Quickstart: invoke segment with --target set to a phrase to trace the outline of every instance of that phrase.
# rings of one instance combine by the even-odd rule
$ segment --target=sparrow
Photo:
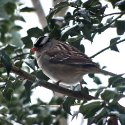
[[[107,71],[106,71],[100,68],[98,64],[92,61],[91,58],[90,58],[82,52],[76,48],[67,43],[57,40],[48,36],[40,36],[36,41],[32,50],[34,53],[38,65],[45,75],[49,77],[52,80],[56,82],[60,81],[60,82],[68,85],[77,83],[82,81],[84,75],[91,73],[100,73],[106,75],[115,76],[117,75],[111,72]]]

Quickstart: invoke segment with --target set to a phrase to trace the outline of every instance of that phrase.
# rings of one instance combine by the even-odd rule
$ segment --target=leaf
[[[80,35],[75,38],[70,38],[67,40],[65,41],[71,44],[72,45],[77,48],[84,53],[85,52],[85,48],[83,44],[80,44],[83,37],[84,36]]]
[[[4,91],[3,95],[7,100],[11,101],[12,96],[13,92],[13,89],[9,87],[7,87]]]
[[[23,102],[31,102],[30,98],[31,92],[31,87],[33,83],[30,81],[26,80],[25,79],[24,84],[26,95],[26,100]]]
[[[95,102],[84,103],[86,104],[81,105],[79,110],[81,111],[79,112],[83,114],[85,118],[90,118],[94,116],[98,111],[99,110],[102,108],[102,102],[98,101],[93,101]]]
[[[22,27],[18,25],[16,25],[12,27],[13,32],[14,31],[18,31],[22,29]]]
[[[120,77],[123,75],[118,75],[110,78],[109,77],[108,83],[110,84],[107,86],[111,86],[112,84],[112,87],[124,86],[125,84],[125,78]]]
[[[10,70],[11,72],[12,64],[10,57],[4,52],[6,51],[1,50],[0,52],[1,56],[0,54],[1,60],[1,61],[5,67],[7,71],[7,75],[9,76]]]
[[[16,4],[13,2],[9,2],[5,4],[4,7],[8,15],[9,13],[11,15],[12,13],[13,15],[16,8]]]
[[[47,16],[47,21],[50,22],[50,21],[54,15],[60,11],[64,8],[69,6],[70,5],[69,2],[65,1],[67,2],[60,2],[58,5],[57,3],[53,10],[51,10],[51,11],[48,17]]]
[[[119,52],[119,51],[116,44],[114,43],[118,43],[117,42],[120,38],[121,37],[117,37],[110,40],[110,47],[111,45],[110,49],[115,51]]]
[[[106,101],[110,101],[112,99],[118,99],[116,98],[120,97],[120,95],[116,90],[112,91],[114,90],[106,90],[101,94],[101,98]]]
[[[20,12],[31,12],[35,11],[35,9],[31,7],[25,7],[21,9],[20,8]]]
[[[26,22],[24,18],[23,17],[19,15],[17,16],[18,15],[14,15],[10,18],[14,21],[18,20],[21,21]]]
[[[70,107],[74,104],[75,100],[75,98],[67,97],[64,101],[63,103],[63,107],[64,111],[65,111],[70,114],[71,114],[70,109]]]
[[[32,28],[28,30],[27,31],[28,36],[31,37],[36,37],[37,38],[43,35],[44,35],[43,31],[37,27],[33,27],[35,28]]]
[[[48,115],[48,116],[44,118],[43,125],[51,125],[53,119],[51,115]]]
[[[36,77],[40,79],[43,79],[47,81],[50,79],[45,75],[43,73],[41,70],[39,70],[35,72]]]
[[[99,77],[95,77],[97,76],[93,77],[93,82],[94,82],[98,85],[102,84],[101,79],[100,81]]]
[[[106,116],[108,115],[108,110],[105,106],[104,108],[100,109],[96,115],[95,113],[94,119],[95,123],[100,123],[100,120]]]
[[[123,35],[123,34],[125,31],[125,21],[123,20],[118,20],[116,21],[117,33],[119,35]]]
[[[3,50],[8,53],[10,54],[13,53],[16,48],[17,47],[11,44],[9,44],[7,45],[4,47],[3,46],[4,49]]]
[[[80,34],[80,30],[78,25],[74,25],[76,26],[73,26],[69,28],[65,29],[66,30],[62,32],[62,37],[73,36],[79,35]]]
[[[121,125],[124,125],[125,123],[125,114],[121,114],[120,113],[119,118]]]
[[[33,44],[32,43],[31,37],[27,36],[20,39],[23,41],[23,42],[26,48],[32,48]]]

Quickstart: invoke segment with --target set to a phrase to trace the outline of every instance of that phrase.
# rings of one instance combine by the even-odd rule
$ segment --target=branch
[[[125,11],[121,11],[123,12],[118,12],[107,14],[106,14],[101,17],[107,17],[108,16],[121,14],[125,14]]]
[[[105,30],[110,27],[111,23],[112,24],[117,20],[123,16],[123,13],[121,14],[109,23],[106,25],[93,30],[92,29],[93,34],[95,32],[101,32]]]
[[[45,14],[40,2],[40,0],[31,0],[36,11],[36,13],[38,17],[39,21],[43,28],[47,26],[47,22]]]
[[[89,58],[93,58],[106,50],[112,47],[113,46],[125,41],[125,39],[121,40],[112,44],[98,52]]]
[[[28,80],[32,82],[32,83],[36,82],[35,87],[36,86],[42,86],[51,90],[55,91],[59,93],[65,94],[65,95],[79,99],[91,100],[92,99],[98,99],[94,97],[83,92],[79,91],[73,91],[59,86],[55,84],[50,83],[44,80],[38,80],[36,81],[37,77],[34,75],[28,73],[17,67],[13,65],[11,69],[11,73],[12,72],[20,76],[20,77],[24,77],[23,78]],[[2,63],[1,65],[0,63],[0,67],[3,67]]]

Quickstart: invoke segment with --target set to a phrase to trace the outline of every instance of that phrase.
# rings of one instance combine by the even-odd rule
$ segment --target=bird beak
[[[34,47],[30,50],[33,52],[38,51],[38,48]]]

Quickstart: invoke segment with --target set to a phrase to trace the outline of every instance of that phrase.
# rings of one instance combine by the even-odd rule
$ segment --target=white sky
[[[107,66],[106,70],[112,72],[113,72],[117,74],[125,73],[125,58],[124,60],[125,54],[125,42],[124,42],[117,45],[120,51],[119,53],[112,51],[108,50],[95,57],[93,60],[96,62],[100,62],[99,63],[103,68],[103,66]],[[94,42],[92,44],[88,41],[87,40],[83,41],[85,46],[85,52],[88,56],[92,56],[93,55],[104,48],[105,47],[109,46],[109,42],[111,38],[116,37],[117,37],[116,29],[109,29],[111,30],[106,30],[104,33],[100,34],[94,38]],[[31,13],[23,13],[24,18],[26,21],[26,23],[22,23],[22,24],[24,28],[21,33],[24,37],[26,34],[26,30],[31,28],[33,27],[37,27],[37,26],[41,28],[41,26],[39,23],[38,19],[36,15]],[[47,102],[52,98],[53,92],[47,89],[42,87],[37,87],[39,88],[34,89],[34,93],[31,99],[32,99],[32,103],[35,103],[36,98],[40,97],[43,101]],[[42,2],[43,7],[45,10],[46,14],[50,13],[49,12],[49,8],[51,7],[51,0],[41,0]],[[86,79],[88,84],[89,83],[88,87],[90,88],[95,87],[98,85],[94,84],[90,78],[85,77],[85,81]],[[101,75],[101,80],[104,81],[104,82],[106,85],[108,81],[107,76]],[[30,0],[22,0],[27,5],[31,7],[32,5]],[[74,120],[68,125],[75,125],[76,123]],[[112,10],[108,8],[107,13],[112,13]],[[78,121],[81,122],[77,119],[77,125],[78,125]],[[108,6],[111,8],[111,7],[110,3]],[[123,104],[123,101],[121,101],[121,104]],[[105,2],[102,3],[105,5]],[[117,10],[116,10],[117,12],[119,11]]]

